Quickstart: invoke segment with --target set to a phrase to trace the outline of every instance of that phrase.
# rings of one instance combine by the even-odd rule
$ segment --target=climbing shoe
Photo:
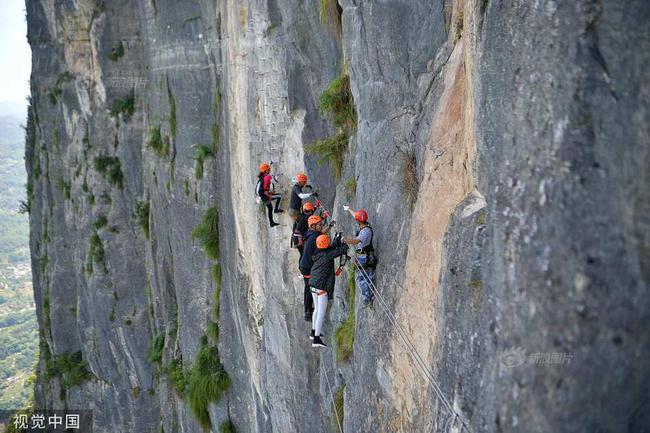
[[[363,308],[371,307],[373,303],[373,300],[364,300],[363,303]]]
[[[274,227],[280,225],[279,223],[271,222],[270,225],[270,227]]]
[[[275,208],[274,213],[284,213],[284,210],[280,209],[276,209]]]
[[[327,346],[322,340],[321,336],[315,336],[312,342],[312,347],[327,347]]]
[[[310,337],[309,338],[310,340],[314,340],[315,336],[315,331],[313,328],[310,333]],[[325,336],[321,333],[320,336],[321,339]]]

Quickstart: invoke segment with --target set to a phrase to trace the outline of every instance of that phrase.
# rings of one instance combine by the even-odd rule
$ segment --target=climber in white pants
[[[313,254],[313,264],[311,270],[310,282],[311,292],[314,303],[314,311],[312,317],[312,327],[310,338],[313,340],[312,347],[327,347],[323,340],[322,328],[327,310],[327,303],[329,299],[333,298],[334,285],[335,281],[335,258],[345,254],[349,246],[338,237],[330,247],[330,238],[325,234],[320,234],[316,240],[316,249]]]

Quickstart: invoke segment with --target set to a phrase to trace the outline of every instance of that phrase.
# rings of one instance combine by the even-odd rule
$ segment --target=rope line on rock
[[[398,333],[404,342],[412,359],[420,372],[429,383],[439,399],[453,418],[457,418],[461,423],[461,429],[465,428],[468,432],[472,433],[472,431],[458,412],[453,407],[446,397],[428,369],[425,363],[406,333],[388,306],[382,295],[381,295],[363,267],[355,253],[353,258],[357,267],[361,272],[362,276],[366,281],[375,296],[379,301],[393,327]]]
[[[333,409],[336,417],[337,423],[339,430],[340,433],[344,433],[343,432],[340,419],[338,413],[333,395],[332,389],[327,372],[327,368],[323,365],[323,370],[325,374],[326,380],[328,387],[331,400]]]

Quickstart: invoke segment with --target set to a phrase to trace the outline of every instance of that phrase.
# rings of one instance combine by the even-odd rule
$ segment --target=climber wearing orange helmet
[[[304,193],[303,190],[304,187],[311,189],[311,186],[307,185],[308,177],[303,173],[299,173],[295,178],[296,182],[292,188],[289,209],[289,214],[295,222],[298,218],[303,200],[313,195],[318,196],[314,193]]]
[[[311,270],[310,286],[311,294],[315,307],[312,319],[312,327],[310,339],[313,339],[312,347],[327,347],[323,340],[322,327],[327,309],[327,305],[328,299],[332,299],[333,295],[335,279],[335,259],[347,253],[348,249],[348,245],[339,236],[330,244],[330,239],[326,234],[321,234],[316,239],[316,249],[313,254],[313,264]]]
[[[324,221],[319,215],[312,215],[307,218],[307,223],[308,229],[303,238],[303,252],[299,262],[299,267],[300,271],[303,276],[305,285],[304,288],[304,305],[305,321],[312,321],[313,305],[309,282],[311,269],[313,262],[312,255],[316,247],[316,239],[320,234],[328,233],[331,227],[324,227]]]
[[[292,247],[298,249],[300,258],[302,258],[304,243],[304,238],[305,234],[309,228],[308,223],[308,218],[314,214],[315,208],[314,204],[310,202],[305,202],[302,207],[302,212],[293,226],[291,244]]]
[[[268,212],[268,216],[270,227],[280,225],[273,220],[273,213],[280,213],[285,212],[278,207],[281,199],[281,194],[273,193],[273,177],[270,173],[270,164],[266,163],[262,163],[259,167],[258,181],[257,183],[256,192],[266,207]],[[272,206],[272,201],[275,201],[275,210]]]
[[[374,297],[369,285],[374,279],[374,274],[377,261],[373,245],[373,230],[368,221],[368,213],[362,209],[355,211],[348,206],[342,207],[355,219],[359,226],[354,238],[345,238],[346,243],[350,245],[356,245],[356,253],[357,259],[362,268],[360,270],[358,264],[355,272],[356,286],[361,288],[362,298],[364,307],[371,305]]]

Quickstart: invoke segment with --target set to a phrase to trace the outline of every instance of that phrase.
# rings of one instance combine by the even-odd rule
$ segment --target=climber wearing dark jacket
[[[322,234],[317,237],[316,242],[317,249],[313,253],[313,262],[310,281],[311,293],[315,307],[312,319],[312,329],[310,338],[313,338],[312,347],[326,347],[325,343],[321,340],[323,336],[321,332],[327,308],[327,301],[333,297],[335,278],[335,258],[345,254],[348,250],[348,245],[337,238],[330,247],[330,238],[326,235]]]
[[[294,224],[292,234],[291,245],[299,250],[299,261],[302,257],[304,248],[305,235],[309,228],[308,221],[309,217],[313,215],[315,210],[315,206],[309,202],[305,202],[302,207],[303,211],[300,215],[298,219]]]
[[[312,254],[315,248],[315,241],[317,236],[320,235],[323,227],[323,222],[320,216],[313,215],[308,218],[308,225],[309,229],[305,234],[303,240],[303,253],[299,262],[299,268],[304,280],[304,317],[306,321],[311,321],[314,308],[309,283],[310,273],[312,265]]]
[[[307,185],[308,177],[303,173],[299,173],[295,178],[296,182],[292,188],[290,199],[289,212],[290,217],[295,221],[297,220],[300,214],[300,210],[302,206],[302,201],[307,198],[313,195],[317,196],[317,194],[309,193],[304,193],[303,190],[304,187],[312,188]]]

